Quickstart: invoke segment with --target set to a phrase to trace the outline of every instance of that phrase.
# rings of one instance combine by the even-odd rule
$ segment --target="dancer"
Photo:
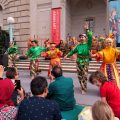
[[[111,38],[106,38],[105,43],[105,47],[104,49],[100,51],[95,54],[92,54],[91,52],[91,56],[96,58],[98,62],[99,61],[101,60],[103,61],[101,66],[100,69],[101,72],[104,73],[108,80],[108,81],[112,81],[116,83],[119,88],[120,88],[120,78],[118,69],[116,65],[116,59],[117,57],[120,58],[120,51],[114,47],[114,40]]]
[[[16,61],[18,52],[18,48],[16,44],[14,42],[10,42],[10,45],[7,51],[8,55],[8,67],[14,67],[17,71]]]
[[[37,40],[33,40],[32,43],[33,47],[32,47],[29,49],[28,50],[26,54],[29,58],[30,56],[30,76],[33,78],[39,74],[40,71],[41,73],[41,70],[39,68],[39,62],[38,58],[40,57],[41,53],[42,52],[47,50],[47,48],[42,48],[39,46],[38,45],[38,41]]]
[[[62,52],[57,48],[56,49],[56,44],[52,42],[51,44],[50,42],[50,50],[42,54],[42,56],[46,57],[50,57],[51,58],[48,72],[48,76],[51,77],[51,71],[53,67],[57,65],[60,66],[61,66],[61,61],[60,57],[62,56]]]
[[[66,58],[73,55],[73,54],[77,53],[77,61],[76,59],[77,67],[77,72],[79,81],[81,88],[81,93],[84,94],[87,92],[87,77],[88,73],[89,57],[89,50],[91,49],[92,39],[92,32],[88,30],[87,31],[87,37],[85,34],[79,35],[81,36],[80,39],[81,42],[72,50],[68,53],[69,54],[64,57]]]

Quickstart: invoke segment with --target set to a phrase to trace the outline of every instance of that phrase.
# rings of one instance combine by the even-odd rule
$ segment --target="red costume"
[[[62,52],[58,49],[54,46],[56,46],[55,43],[51,43],[51,45],[49,46],[51,46],[49,51],[46,52],[46,54],[45,52],[43,56],[48,57],[50,57],[51,58],[50,63],[49,69],[48,72],[48,77],[51,73],[51,71],[54,66],[59,65],[61,66],[61,61],[60,57],[62,56]]]

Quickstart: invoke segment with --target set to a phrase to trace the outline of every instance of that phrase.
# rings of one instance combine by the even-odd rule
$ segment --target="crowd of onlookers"
[[[24,89],[18,81],[18,77],[19,75],[15,68],[11,67],[7,68],[6,75],[5,79],[3,76],[4,70],[3,66],[0,66],[0,120],[63,120],[61,119],[69,120],[113,120],[118,119],[113,117],[117,117],[120,118],[120,91],[116,85],[112,82],[108,82],[106,78],[101,72],[97,71],[96,72],[91,74],[89,79],[90,83],[91,83],[99,87],[100,87],[100,94],[101,100],[96,102],[92,107],[93,108],[89,107],[83,106],[76,104],[76,101],[74,97],[74,90],[73,79],[68,77],[63,76],[63,73],[61,67],[57,66],[54,67],[51,72],[54,78],[54,81],[49,84],[49,87],[46,78],[42,77],[42,75],[36,77],[32,80],[30,84],[31,93],[28,97],[24,90]]]

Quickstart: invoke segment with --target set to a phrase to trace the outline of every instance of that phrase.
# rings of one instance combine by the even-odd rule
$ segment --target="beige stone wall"
[[[50,38],[51,36],[51,8],[57,7],[61,7],[61,39],[65,39],[68,33],[71,33],[72,36],[76,36],[76,38],[79,34],[79,33],[83,32],[83,23],[86,17],[95,17],[95,27],[96,35],[100,34],[104,34],[103,30],[106,26],[106,6],[102,0],[92,0],[94,3],[92,7],[93,8],[88,9],[86,6],[86,0],[40,0],[0,0],[0,4],[3,8],[3,27],[6,31],[8,29],[7,18],[8,16],[14,17],[15,21],[14,26],[14,32],[15,38],[19,47],[23,48],[27,47],[27,46],[26,42],[29,37],[34,37],[34,35],[38,36],[40,38]]]
[[[29,13],[30,9],[29,4],[29,0],[0,0],[0,3],[3,8],[3,29],[8,30],[7,18],[9,17],[13,17],[15,19],[14,28],[14,32],[15,40],[16,40],[19,47],[27,47],[26,41],[30,35],[30,17]]]
[[[72,12],[71,7],[72,9],[71,2],[69,1],[67,1],[66,8],[66,38],[68,33],[71,35],[72,33],[71,34],[72,30],[71,32],[72,28]]]
[[[103,0],[93,0],[95,1],[90,0],[92,1],[91,4],[88,4],[87,0],[85,0],[81,2],[78,1],[80,0],[76,0],[76,2],[73,0],[71,1],[73,1],[72,4],[72,36],[74,36],[78,37],[79,34],[84,32],[83,27],[85,19],[90,17],[95,19],[94,35],[105,35],[105,31],[104,30],[106,27],[106,23],[107,13],[106,6]]]

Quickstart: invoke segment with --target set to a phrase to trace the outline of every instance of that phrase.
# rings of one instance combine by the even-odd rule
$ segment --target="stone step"
[[[76,68],[76,62],[75,61],[71,61],[70,59],[65,60],[61,59],[62,63],[62,67],[63,71],[70,72],[76,72],[77,71]],[[28,60],[21,60],[17,61],[17,63],[18,69],[25,70],[29,69],[29,67],[30,59],[26,59]],[[99,69],[102,62],[103,61],[98,62],[94,60],[92,61],[90,61],[89,68],[89,73],[93,72]],[[39,60],[40,60],[39,68],[40,66],[41,70],[46,71],[49,69],[49,60],[44,60],[44,58],[40,58]],[[116,62],[119,70],[120,70],[120,62],[116,61],[118,62]]]
[[[71,68],[69,69],[74,68],[76,68],[76,65],[75,64],[71,65],[63,65],[62,63],[62,68]],[[91,65],[90,63],[89,68],[90,69],[99,69],[100,65]],[[29,67],[29,64],[24,64],[26,63],[22,64],[23,63],[17,63],[17,66]],[[40,64],[39,67],[49,67],[49,64]],[[120,64],[117,65],[120,70]]]
[[[63,71],[66,72],[76,73],[77,71],[77,69],[72,69],[62,68]],[[18,69],[21,70],[29,70],[29,67],[24,66],[23,68],[23,66],[19,66]],[[96,71],[97,70],[99,69],[89,69],[88,72],[91,73]],[[42,67],[41,66],[41,70],[44,71],[48,71],[48,68]]]

